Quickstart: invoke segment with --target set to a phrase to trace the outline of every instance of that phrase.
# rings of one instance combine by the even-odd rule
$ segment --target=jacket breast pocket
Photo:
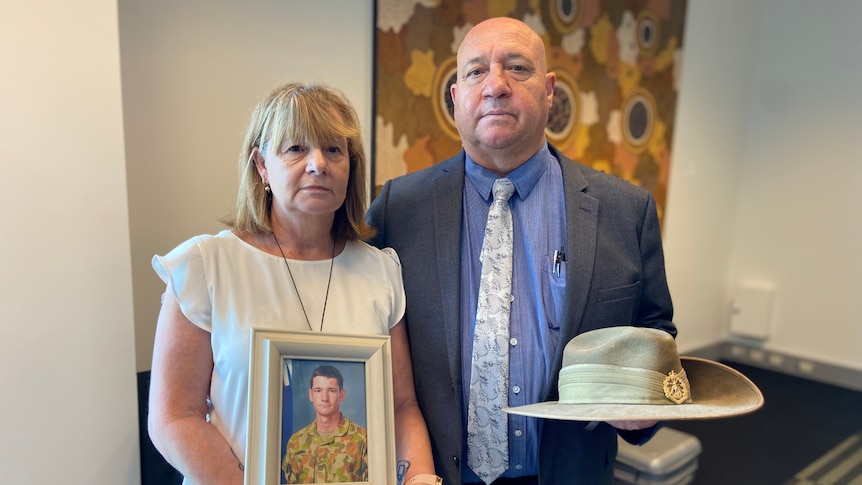
[[[617,287],[598,290],[597,297],[596,313],[593,322],[599,326],[612,325],[628,325],[634,323],[633,321],[639,300],[641,282],[639,281],[633,284]]]

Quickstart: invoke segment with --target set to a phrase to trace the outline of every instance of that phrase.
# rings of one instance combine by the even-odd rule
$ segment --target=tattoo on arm
[[[399,460],[397,463],[397,485],[402,485],[407,472],[410,466],[410,462],[407,460]]]

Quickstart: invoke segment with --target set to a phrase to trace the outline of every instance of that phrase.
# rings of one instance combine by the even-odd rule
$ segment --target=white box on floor
[[[693,483],[698,464],[698,457],[702,449],[700,441],[696,436],[671,428],[661,427],[649,442],[640,446],[630,444],[619,438],[619,448],[614,473],[616,484],[647,485],[685,485]]]

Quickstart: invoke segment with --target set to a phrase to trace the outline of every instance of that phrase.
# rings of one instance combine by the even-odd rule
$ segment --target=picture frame
[[[394,414],[390,339],[388,335],[376,335],[279,331],[253,328],[251,332],[248,425],[245,465],[245,485],[282,484],[281,468],[283,439],[282,433],[285,359],[301,361],[320,361],[330,363],[358,363],[364,367],[364,407],[366,414],[368,482],[336,482],[341,484],[374,483],[396,483],[396,467],[394,433]],[[297,385],[308,385],[304,382]]]

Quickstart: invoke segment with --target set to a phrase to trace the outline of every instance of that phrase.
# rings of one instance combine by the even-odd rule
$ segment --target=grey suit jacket
[[[420,171],[388,181],[370,207],[367,218],[378,234],[369,242],[378,247],[393,247],[400,257],[407,301],[406,320],[412,354],[417,397],[429,429],[437,472],[448,485],[460,483],[463,446],[459,300],[460,248],[465,155],[463,149],[458,155]],[[568,341],[581,332],[614,325],[634,325],[661,328],[675,335],[655,201],[650,193],[620,179],[570,161],[551,148],[551,152],[561,163],[566,210],[568,262],[565,305],[553,375],[557,375],[562,363],[562,351]],[[610,484],[617,449],[616,432],[604,423],[588,432],[584,423],[546,420],[540,426],[539,474],[541,484]],[[557,380],[545,383],[546,400],[557,400]]]

